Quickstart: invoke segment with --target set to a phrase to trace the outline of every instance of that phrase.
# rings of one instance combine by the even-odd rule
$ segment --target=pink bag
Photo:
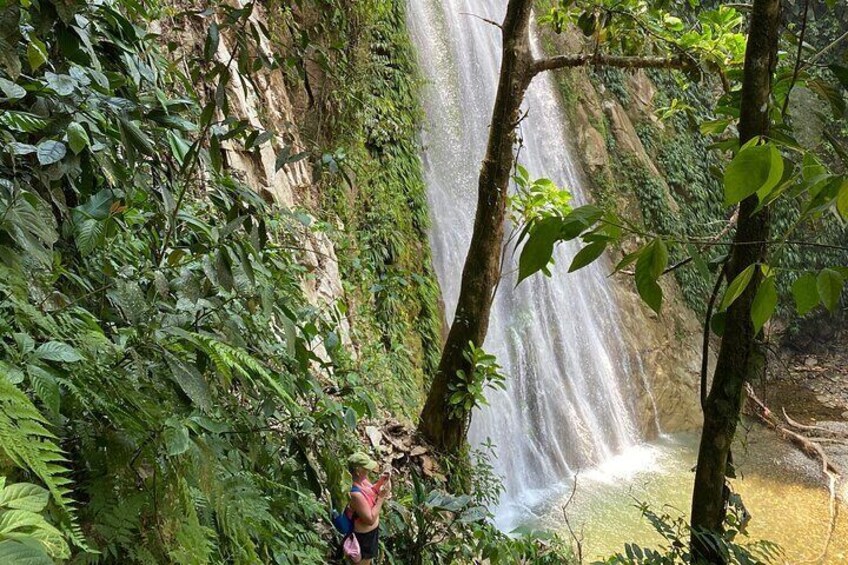
[[[359,543],[353,532],[352,532],[343,540],[343,549],[344,555],[354,563],[359,563],[361,560],[361,551]]]

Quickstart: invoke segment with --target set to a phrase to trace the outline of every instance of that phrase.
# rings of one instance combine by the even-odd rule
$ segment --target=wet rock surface
[[[804,340],[799,344],[791,340],[770,363],[766,382],[756,387],[768,405],[778,411],[784,409],[793,418],[804,424],[811,424],[828,420],[843,421],[848,420],[848,329],[839,329],[827,339],[813,343]],[[806,346],[802,352],[797,349],[798,345]]]

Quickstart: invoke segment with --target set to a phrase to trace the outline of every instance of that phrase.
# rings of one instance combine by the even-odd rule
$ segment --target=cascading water
[[[632,380],[642,368],[637,352],[629,351],[620,331],[615,295],[607,279],[610,264],[603,260],[574,274],[565,274],[579,243],[560,246],[552,279],[536,275],[515,288],[514,258],[511,252],[495,299],[485,348],[497,356],[507,376],[507,391],[489,394],[490,405],[474,414],[470,431],[471,442],[478,445],[489,437],[496,446],[495,471],[503,478],[505,490],[496,513],[498,524],[507,529],[526,516],[526,511],[568,484],[566,479],[579,470],[599,463],[639,441],[641,434],[634,411],[636,388]],[[499,30],[480,18],[502,21],[506,0],[409,0],[408,20],[426,81],[424,103],[427,119],[422,135],[424,167],[433,224],[430,239],[449,322],[458,297],[460,278],[475,214],[477,176],[485,148],[500,66],[501,38]],[[566,123],[552,78],[540,74],[530,87],[524,107],[530,112],[521,125],[521,161],[533,177],[547,177],[572,191],[577,205],[585,201],[580,175],[572,158]]]

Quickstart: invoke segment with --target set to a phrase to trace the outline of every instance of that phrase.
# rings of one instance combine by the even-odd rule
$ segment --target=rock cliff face
[[[316,183],[308,159],[300,159],[277,166],[277,155],[284,150],[293,156],[307,149],[302,139],[300,126],[303,116],[297,114],[294,102],[298,95],[285,83],[281,72],[260,71],[249,78],[241,73],[232,55],[231,44],[232,38],[222,33],[213,60],[228,67],[231,77],[227,87],[232,114],[249,123],[254,129],[274,132],[273,136],[256,148],[245,150],[242,145],[233,141],[223,141],[224,166],[236,177],[259,193],[266,201],[288,209],[314,209],[314,188]],[[303,229],[300,240],[303,250],[302,258],[309,273],[304,279],[303,288],[306,298],[316,307],[322,309],[328,308],[345,297],[334,244],[325,232]],[[197,20],[196,25],[179,30],[167,30],[164,37],[178,40],[186,52],[204,45],[207,22]],[[262,4],[255,4],[250,19],[260,29],[269,30],[269,17]],[[264,55],[270,59],[274,54],[270,38],[262,33],[257,41]],[[351,347],[349,319],[344,315],[340,321],[343,342]],[[242,0],[233,0],[232,5],[243,9],[247,3]]]
[[[661,172],[637,132],[637,125],[662,130],[664,126],[655,114],[655,86],[642,70],[628,75],[624,85],[631,103],[626,107],[601,83],[590,79],[588,70],[570,69],[558,72],[558,78],[574,137],[574,148],[582,162],[587,180],[595,196],[623,216],[640,223],[642,219],[640,199],[645,198],[638,183],[622,183],[614,168],[623,160],[642,170],[661,190],[662,204],[673,214],[680,210]],[[632,276],[621,274],[614,276],[625,333],[632,346],[641,354],[650,395],[642,382],[635,383],[640,392],[638,402],[643,429],[652,429],[654,410],[662,432],[669,432],[694,428],[700,425],[699,382],[701,359],[701,325],[694,312],[686,306],[672,277],[664,277],[661,283],[665,297],[662,314],[658,316],[642,303],[636,292]],[[578,39],[567,37],[546,38],[561,52],[579,50]],[[636,240],[626,243],[614,261],[635,247]]]
[[[225,142],[226,164],[240,175],[244,181],[266,199],[287,208],[310,208],[313,204],[311,197],[314,180],[307,160],[303,159],[277,166],[277,156],[286,146],[291,154],[297,154],[305,149],[299,130],[291,95],[279,72],[258,74],[254,83],[243,76],[233,61],[227,38],[221,37],[215,57],[220,64],[229,64],[232,76],[228,87],[231,101],[237,101],[233,112],[258,129],[276,132],[277,136],[259,146],[258,150],[244,151],[237,144]],[[309,301],[320,307],[331,305],[344,296],[334,245],[324,232],[304,231],[304,257],[313,275],[305,279],[304,290]],[[268,28],[267,16],[262,7],[257,5],[250,17],[264,28]],[[259,46],[270,59],[273,55],[269,37],[261,36]],[[345,318],[342,329],[346,340],[348,325]],[[236,0],[237,6],[244,7],[245,1]]]
[[[332,13],[318,13],[313,4],[267,3],[227,0],[235,9],[249,11],[250,57],[278,62],[273,71],[253,69],[235,32],[220,20],[210,63],[228,69],[227,91],[231,114],[261,132],[258,143],[230,140],[222,142],[223,166],[238,179],[301,221],[294,221],[300,262],[306,271],[302,284],[309,303],[339,326],[341,340],[357,372],[376,390],[375,402],[399,417],[416,415],[428,375],[438,355],[441,318],[438,307],[438,286],[432,273],[426,235],[427,211],[416,140],[418,108],[414,93],[416,81],[405,24],[403,5],[387,0],[335,4]],[[176,56],[209,52],[209,29],[215,16],[194,0],[188,0],[193,17],[185,18],[180,29],[163,30],[163,37],[176,47]],[[208,85],[207,96],[214,96],[215,85]],[[320,356],[325,344],[315,343]]]

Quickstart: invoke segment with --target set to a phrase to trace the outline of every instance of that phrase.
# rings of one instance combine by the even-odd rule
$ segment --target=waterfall
[[[516,287],[517,255],[508,250],[505,272],[494,302],[485,349],[497,356],[507,378],[507,390],[488,393],[489,406],[474,412],[469,434],[473,446],[489,439],[495,444],[494,470],[503,478],[504,491],[495,517],[502,528],[512,527],[533,508],[569,484],[568,478],[580,470],[598,464],[641,440],[635,409],[641,362],[636,352],[629,350],[622,334],[613,288],[607,277],[611,266],[606,258],[571,275],[565,272],[581,244],[574,242],[559,247],[551,279],[537,274]],[[475,214],[477,177],[486,144],[499,71],[501,47],[500,30],[479,18],[502,22],[506,0],[409,0],[408,21],[426,83],[422,102],[427,116],[422,134],[424,171],[432,219],[431,241],[435,266],[445,300],[447,320],[452,321]],[[530,88],[524,106],[529,113],[521,125],[521,161],[533,177],[547,177],[573,193],[575,206],[586,202],[579,166],[574,161],[569,129],[550,73],[537,76]]]

